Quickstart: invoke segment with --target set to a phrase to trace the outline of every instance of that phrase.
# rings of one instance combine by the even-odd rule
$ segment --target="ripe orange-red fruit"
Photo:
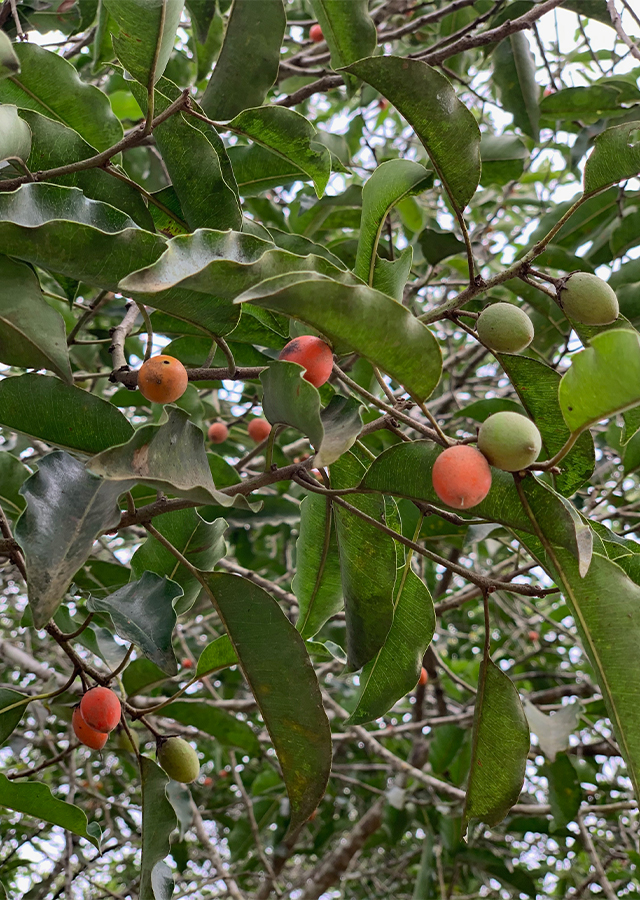
[[[459,509],[471,508],[481,502],[487,495],[491,486],[491,470],[485,457],[476,449],[468,445],[459,445],[450,447],[441,453],[433,467],[432,476],[433,487],[438,497],[449,506]]]
[[[159,355],[144,362],[138,372],[138,387],[143,396],[152,402],[161,403],[170,403],[180,398],[184,393],[188,385],[188,374],[182,363],[174,357],[166,355]]]
[[[191,669],[193,666],[193,662],[192,660],[188,658],[183,658],[182,663],[183,668]]]
[[[305,335],[296,338],[289,342],[282,350],[279,355],[279,359],[297,363],[305,368],[304,379],[316,387],[320,387],[329,379],[333,366],[333,355],[330,347],[317,336]]]
[[[72,717],[72,726],[75,734],[80,742],[94,750],[101,750],[104,746],[108,738],[108,734],[99,731],[89,726],[83,718],[80,708],[76,707],[73,712]]]
[[[203,786],[208,787],[210,787],[213,783],[213,779],[208,776],[204,778],[203,782]]]
[[[223,422],[213,422],[208,430],[208,439],[213,443],[220,444],[227,440],[229,433],[228,427]]]
[[[98,686],[85,693],[82,698],[79,709],[85,722],[93,729],[99,732],[111,732],[118,724],[121,717],[121,706],[120,701],[116,694],[109,688]]]
[[[422,666],[419,678],[418,684],[422,686],[426,685],[428,680],[428,674],[425,668],[423,667]]]
[[[321,42],[324,38],[322,30],[320,25],[316,23],[317,24],[312,25],[309,32],[309,36],[310,40],[316,43]]]
[[[537,641],[539,638],[539,634],[537,631],[533,630],[528,632],[528,636],[529,640],[533,641]]]
[[[268,437],[271,431],[271,425],[265,418],[255,418],[248,423],[248,431],[249,435],[256,443],[260,443]]]

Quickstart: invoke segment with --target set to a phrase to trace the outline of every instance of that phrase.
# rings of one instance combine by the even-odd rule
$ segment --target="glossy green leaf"
[[[163,710],[163,715],[187,725],[192,726],[205,733],[210,735],[224,745],[238,748],[255,757],[261,755],[260,743],[250,726],[233,715],[206,702],[186,700],[179,700],[172,703]]]
[[[11,781],[4,775],[0,774],[0,806],[34,817],[37,821],[43,821],[60,827],[87,840],[99,849],[101,839],[96,835],[100,830],[95,823],[88,825],[86,814],[78,807],[58,799],[54,798],[48,786],[42,783],[25,780]]]
[[[393,621],[383,645],[374,659],[366,664],[360,676],[360,691],[357,706],[347,721],[351,724],[361,724],[372,721],[388,712],[395,703],[415,688],[420,675],[424,654],[433,636],[436,624],[436,618],[432,598],[424,582],[410,568],[398,573],[398,582],[395,589]]]
[[[73,129],[90,145],[100,152],[117,143],[123,136],[122,125],[112,111],[107,96],[96,87],[81,80],[75,67],[60,55],[30,42],[17,42],[12,45],[21,65],[20,73],[0,80],[0,103],[10,103],[22,108],[33,110],[62,123]]]
[[[311,0],[311,7],[322,29],[322,33],[331,52],[331,65],[334,70],[364,58],[372,56],[376,48],[377,40],[376,26],[369,13],[368,0],[351,0],[347,4],[341,0]]]
[[[20,493],[20,488],[23,482],[30,476],[31,472],[19,459],[8,452],[2,451],[0,455],[0,505],[7,516],[12,519],[18,516],[26,505],[23,497]]]
[[[403,385],[412,396],[423,401],[432,393],[439,381],[441,372],[441,351],[434,336],[406,307],[384,294],[363,285],[348,285],[317,276],[292,275],[271,279],[248,290],[238,298],[237,302],[250,302],[258,306],[300,319],[316,328],[334,343],[359,353]]]
[[[162,861],[170,852],[170,837],[177,824],[177,819],[173,808],[167,797],[167,787],[170,779],[159,765],[143,755],[140,762],[140,769],[142,788],[142,852],[139,893],[141,897],[158,900],[164,900],[172,895],[166,893],[168,878]],[[172,888],[173,879],[169,870]]]
[[[61,315],[48,304],[42,295],[37,277],[29,266],[0,255],[0,363],[26,368],[49,369],[71,385],[72,379],[64,322]]]
[[[520,398],[526,410],[540,430],[547,457],[552,457],[564,444],[569,437],[570,432],[563,418],[558,399],[560,376],[554,369],[537,360],[520,355],[499,354],[498,358]],[[587,432],[579,438],[575,446],[560,464],[561,474],[554,477],[556,489],[564,495],[570,496],[589,480],[595,465],[595,453],[593,439]]]
[[[517,800],[524,782],[525,768],[530,745],[529,729],[517,691],[510,679],[489,659],[481,663],[473,726],[473,746],[470,773],[465,802],[464,821],[479,819],[489,825],[499,824]]]
[[[28,504],[16,524],[15,537],[24,552],[28,578],[27,583],[29,601],[36,627],[41,628],[46,624],[61,603],[75,573],[89,556],[95,540],[101,532],[117,525],[120,519],[120,511],[117,502],[118,495],[128,489],[134,482],[116,483],[105,481],[90,474],[78,460],[62,451],[57,450],[40,459],[38,471],[25,480],[21,490]]]
[[[640,335],[635,331],[616,328],[602,332],[590,339],[590,346],[573,355],[571,365],[561,379],[558,396],[562,413],[569,429],[573,432],[583,429],[593,423],[640,404]]]
[[[512,114],[514,123],[523,132],[537,141],[539,136],[540,109],[539,104],[540,89],[536,81],[536,63],[531,50],[529,39],[524,31],[517,31],[500,42],[493,52],[493,79],[498,88],[504,109]]]
[[[331,617],[343,607],[340,565],[337,540],[329,499],[310,492],[301,502],[299,534],[296,544],[296,571],[291,585],[299,605],[299,614],[296,626],[304,638],[313,637]]]
[[[0,425],[29,435],[54,445],[88,454],[96,453],[109,447],[129,440],[133,433],[132,427],[124,416],[111,404],[99,397],[80,388],[67,385],[55,378],[33,373],[4,378],[0,382]]]
[[[384,643],[393,622],[393,593],[396,576],[396,552],[393,539],[336,503],[334,508],[346,621],[347,653],[350,669],[358,669],[374,658]],[[331,467],[331,485],[333,489],[354,487],[361,481],[365,471],[363,466],[352,453],[345,455]],[[384,503],[382,498],[365,495],[348,495],[349,503],[376,520],[384,522]]]
[[[237,664],[238,661],[237,656],[229,639],[228,635],[223,635],[207,645],[202,652],[198,660],[196,674],[200,676],[216,670]]]
[[[217,120],[229,120],[244,109],[260,106],[278,75],[281,47],[286,25],[286,17],[283,0],[234,0],[228,21],[224,40],[216,66],[201,101],[203,109],[210,118]]]
[[[173,630],[177,619],[174,604],[183,591],[178,584],[152,572],[145,572],[142,577],[104,598],[90,598],[87,602],[87,608],[91,611],[108,613],[119,636],[125,640],[132,642],[167,675],[177,675],[178,667],[171,643]]]
[[[609,128],[596,137],[594,147],[586,162],[584,170],[584,193],[590,193],[633,176],[640,172],[640,128],[636,120]]]
[[[240,195],[244,197],[251,197],[258,196],[276,186],[287,186],[294,182],[307,180],[306,174],[292,162],[270,151],[259,145],[237,145],[228,148],[228,155],[232,164]]]
[[[440,178],[457,208],[462,211],[475,193],[480,177],[480,132],[474,116],[458,99],[448,79],[431,67],[420,61],[390,56],[385,56],[361,60],[345,69],[373,86],[388,99],[408,121],[425,147]]]
[[[303,171],[314,183],[318,198],[323,195],[331,170],[331,163],[329,151],[319,143],[316,131],[309,121],[297,111],[271,105],[243,111],[226,126],[234,133],[243,136],[280,157],[289,164]]]
[[[163,73],[172,51],[185,0],[120,0],[103,0],[110,15],[110,24],[116,27],[113,33],[113,47],[124,68],[138,81],[147,88],[151,88]]]
[[[292,832],[305,821],[317,806],[325,791],[331,764],[331,729],[322,705],[320,690],[303,641],[274,598],[249,581],[231,574],[205,574],[211,598],[221,618],[237,654],[240,665],[255,697],[279,759],[291,806],[291,818],[289,828]],[[295,692],[290,689],[291,683],[296,685]]]
[[[377,248],[381,233],[388,214],[395,204],[404,197],[419,193],[429,176],[423,165],[406,159],[387,160],[377,167],[364,186],[362,194],[362,222],[356,259],[355,274],[368,284],[373,285]]]
[[[4,745],[20,721],[27,707],[29,700],[28,696],[14,690],[0,686],[0,746]]]

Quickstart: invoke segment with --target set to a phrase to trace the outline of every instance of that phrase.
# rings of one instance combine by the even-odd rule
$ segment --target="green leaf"
[[[375,269],[373,279],[373,287],[399,302],[403,300],[405,286],[409,278],[413,259],[413,247],[407,246],[395,260],[387,260],[383,258],[377,258],[375,262]]]
[[[331,170],[330,152],[318,142],[318,136],[315,129],[307,119],[296,111],[272,105],[253,109],[246,109],[234,118],[226,127],[234,133],[243,136],[280,157],[290,165],[302,171],[313,181],[318,198],[323,195]]]
[[[79,461],[62,451],[57,450],[40,459],[38,471],[25,480],[21,490],[27,502],[26,508],[18,520],[15,531],[15,537],[24,552],[28,578],[28,595],[35,626],[42,629],[61,603],[74,575],[90,554],[95,540],[102,531],[112,528],[120,522],[120,511],[117,502],[119,494],[128,489],[134,482],[113,484],[91,475]]]
[[[540,748],[547,758],[553,763],[557,755],[568,748],[570,735],[577,729],[580,717],[581,709],[580,704],[576,702],[564,706],[556,712],[549,715],[542,712],[529,701],[525,700],[524,709],[531,730],[538,738]]]
[[[257,144],[252,145],[237,145],[228,148],[228,155],[235,174],[239,192],[242,197],[258,197],[275,186],[288,186],[296,180],[307,181],[305,173],[289,160],[265,149]]]
[[[0,746],[3,746],[19,723],[27,707],[30,698],[24,694],[8,688],[0,686]],[[8,707],[12,707],[5,712]]]
[[[198,676],[237,664],[238,661],[237,656],[229,639],[228,635],[223,635],[207,645],[202,652],[198,660],[196,673]]]
[[[20,72],[20,62],[16,54],[11,41],[6,32],[2,32],[2,36],[0,36],[0,80]]]
[[[0,255],[0,362],[16,367],[47,369],[60,376],[67,384],[72,384],[72,378],[64,322],[61,315],[47,303],[42,295],[37,277],[29,266]]]
[[[184,4],[184,0],[117,0],[103,0],[110,15],[110,26],[117,26],[112,37],[114,50],[125,69],[141,84],[150,89],[162,75],[171,55]]]
[[[87,454],[93,454],[112,446],[129,440],[133,433],[132,427],[124,415],[111,404],[99,397],[80,388],[67,385],[55,378],[32,373],[7,378],[0,381],[0,425],[29,435],[54,445]]]
[[[437,228],[430,227],[423,230],[420,234],[418,240],[424,256],[427,261],[430,265],[436,265],[443,260],[451,256],[460,254],[465,252],[465,245],[452,232],[444,232]]]
[[[157,530],[196,568],[206,571],[211,571],[215,565],[227,552],[224,533],[228,526],[224,519],[217,519],[212,523],[206,522],[194,509],[176,510],[169,516],[161,516],[156,523]],[[134,554],[131,560],[131,569],[135,577],[141,577],[144,572],[149,571],[166,577],[179,584],[183,591],[183,596],[176,607],[180,615],[192,607],[202,587],[196,577],[180,563],[176,560],[175,556],[154,537],[150,535]]]
[[[465,802],[463,821],[467,823],[473,819],[479,819],[489,825],[498,824],[517,801],[524,782],[525,768],[530,745],[529,729],[517,691],[510,679],[489,658],[481,663],[473,726],[473,745],[470,773]]]
[[[278,75],[281,47],[286,25],[286,17],[283,0],[234,0],[228,21],[224,40],[216,66],[200,103],[208,117],[217,120],[229,120],[246,108],[260,106]]]
[[[617,82],[612,79],[585,87],[572,87],[556,91],[543,98],[540,104],[541,113],[547,119],[558,120],[567,119],[572,120],[589,116],[599,117],[604,114],[626,109],[622,104],[632,99],[628,94],[635,95],[635,100],[640,99],[640,94],[634,86],[628,83]]]
[[[171,892],[167,893],[166,886],[168,881],[166,866],[162,866],[162,861],[170,852],[170,837],[177,824],[176,815],[166,793],[169,778],[161,768],[149,758],[142,756],[140,762],[140,769],[142,788],[142,854],[139,893],[140,897],[158,900],[164,900],[171,897]],[[169,869],[171,889],[174,881]],[[161,890],[157,890],[160,884]]]
[[[211,598],[221,618],[237,654],[240,665],[255,697],[279,759],[291,806],[290,832],[294,832],[311,814],[324,794],[331,766],[331,729],[322,705],[320,690],[303,641],[274,598],[247,580],[232,575],[215,573],[205,575]]]
[[[321,411],[319,390],[303,379],[304,367],[290,361],[275,361],[259,376],[263,386],[263,408],[266,418],[273,424],[287,424],[298,429],[309,438],[316,451],[315,463],[319,466],[330,465],[353,445],[362,427],[360,403],[352,398],[334,396],[327,407]]]
[[[128,697],[143,692],[145,688],[154,687],[167,681],[167,677],[159,667],[146,658],[139,657],[129,663],[124,671],[122,677],[124,687]]]
[[[361,228],[356,259],[355,274],[368,284],[373,285],[377,248],[381,233],[388,213],[398,201],[405,197],[420,193],[429,177],[427,170],[421,164],[405,159],[394,159],[383,163],[377,167],[364,186],[362,194],[362,213]]]
[[[12,519],[18,516],[26,505],[23,497],[20,493],[20,488],[24,481],[30,476],[31,472],[19,459],[8,452],[2,451],[0,455],[0,505],[8,517]]]
[[[255,757],[259,757],[261,753],[260,743],[250,726],[224,710],[215,707],[203,701],[180,700],[172,703],[163,710],[163,715],[187,725],[192,726],[205,733],[210,735],[226,746],[236,747]]]
[[[360,676],[360,692],[357,705],[346,724],[364,724],[384,715],[398,701],[415,688],[421,671],[423,656],[433,636],[436,624],[436,618],[432,598],[424,582],[408,567],[399,573],[392,624],[383,645],[375,658],[365,666]]]
[[[554,821],[554,829],[562,829],[570,822],[575,819],[582,802],[582,790],[577,773],[568,756],[563,753],[553,762],[545,767],[543,771],[548,780],[549,788],[549,800]]]
[[[421,401],[429,397],[439,382],[441,371],[441,351],[434,336],[406,307],[384,294],[363,285],[349,285],[318,276],[311,278],[302,274],[272,278],[244,292],[236,302],[251,302],[257,306],[298,318],[316,328],[334,343],[359,353],[403,385],[412,396]]]
[[[560,376],[554,369],[537,360],[519,355],[498,354],[499,361],[512,383],[525,408],[540,430],[547,455],[551,458],[565,443],[571,434],[563,418],[558,399]],[[554,477],[556,489],[564,495],[570,496],[590,479],[595,465],[595,450],[591,434],[584,434],[560,464],[563,473]]]
[[[331,65],[334,70],[364,58],[372,56],[376,48],[377,42],[376,26],[369,13],[367,0],[351,0],[347,4],[341,0],[311,0],[311,7],[322,29],[323,36],[331,52]]]
[[[75,67],[60,55],[43,48],[31,42],[19,42],[12,45],[21,66],[20,73],[0,80],[0,103],[10,103],[24,109],[30,109],[72,128],[90,145],[99,151],[104,151],[123,138],[123,127],[112,111],[107,96],[96,87],[81,80]]]
[[[481,181],[483,185],[495,184],[504,185],[513,180],[518,180],[524,171],[525,163],[529,155],[527,148],[522,139],[512,134],[495,135],[484,133],[482,137],[480,150],[482,163]]]
[[[299,534],[296,544],[296,568],[291,587],[299,603],[299,614],[296,626],[304,638],[313,637],[331,617],[342,609],[342,587],[337,539],[332,519],[331,504],[328,498],[310,492],[300,503],[300,515]]]
[[[96,835],[96,823],[89,826],[84,812],[78,807],[54,798],[48,786],[42,783],[22,780],[15,782],[11,781],[4,775],[0,774],[0,806],[31,816],[40,821],[59,826],[64,829],[87,840],[100,850],[100,839]]]
[[[493,80],[498,88],[503,108],[514,115],[514,125],[537,141],[539,137],[539,127],[540,115],[539,98],[540,90],[536,80],[536,63],[532,53],[528,37],[523,31],[518,31],[501,41],[493,51]]]
[[[374,658],[384,643],[393,622],[393,593],[396,574],[396,549],[392,538],[337,504],[334,508],[346,621],[347,652],[350,669],[358,669]],[[361,481],[365,471],[363,466],[352,453],[345,455],[331,467],[331,485],[333,489],[353,488]],[[349,495],[349,503],[378,521],[384,522],[385,506],[382,498],[365,495]]]
[[[345,69],[373,86],[393,104],[410,124],[427,151],[437,173],[456,207],[462,211],[475,193],[480,177],[480,132],[474,116],[458,99],[449,81],[435,69],[418,60],[388,56],[360,60]]]
[[[587,159],[584,170],[584,190],[587,194],[632,177],[640,171],[640,127],[636,121],[610,127],[595,138],[594,149]]]
[[[562,413],[569,429],[574,432],[617,413],[640,404],[640,335],[635,331],[615,328],[596,335],[590,340],[590,346],[573,355],[571,366],[563,375],[560,383],[558,397]]]
[[[132,582],[105,598],[92,597],[86,602],[89,611],[109,613],[117,634],[123,639],[134,643],[146,657],[168,675],[177,675],[178,667],[171,640],[177,618],[173,603],[181,596],[182,590],[178,584],[152,572],[145,572],[139,580]]]

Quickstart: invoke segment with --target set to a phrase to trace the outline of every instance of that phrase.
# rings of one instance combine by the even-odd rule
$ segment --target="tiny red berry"
[[[418,684],[422,686],[426,685],[428,680],[428,674],[425,668],[423,667],[422,666],[419,678]]]
[[[184,658],[182,661],[182,667],[188,669],[194,668],[193,667],[193,662],[192,660],[188,658]]]
[[[309,32],[309,39],[315,43],[320,43],[324,38],[323,33],[320,25],[316,23],[317,24],[312,25]]]

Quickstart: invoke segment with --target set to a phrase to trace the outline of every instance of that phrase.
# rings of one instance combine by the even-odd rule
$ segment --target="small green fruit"
[[[178,737],[171,737],[160,742],[157,751],[158,761],[167,774],[174,780],[185,784],[193,782],[199,776],[200,765],[197,753],[188,742]]]
[[[540,433],[535,424],[525,416],[514,412],[498,412],[488,417],[479,429],[478,440],[478,448],[493,466],[506,471],[518,471],[531,465],[538,457],[542,444]]]
[[[0,108],[0,160],[16,157],[26,162],[31,152],[32,133],[27,123],[19,117],[17,107],[10,104],[2,104]]]
[[[558,291],[558,296],[561,307],[568,317],[580,323],[590,325],[602,325],[609,324],[615,321],[619,314],[619,307],[616,295],[612,288],[604,281],[595,275],[584,272],[577,272],[570,275]]]
[[[491,350],[504,353],[516,353],[525,349],[532,342],[534,335],[534,328],[530,318],[522,309],[510,303],[502,302],[497,302],[486,307],[479,316],[477,323],[477,332],[481,341]]]

